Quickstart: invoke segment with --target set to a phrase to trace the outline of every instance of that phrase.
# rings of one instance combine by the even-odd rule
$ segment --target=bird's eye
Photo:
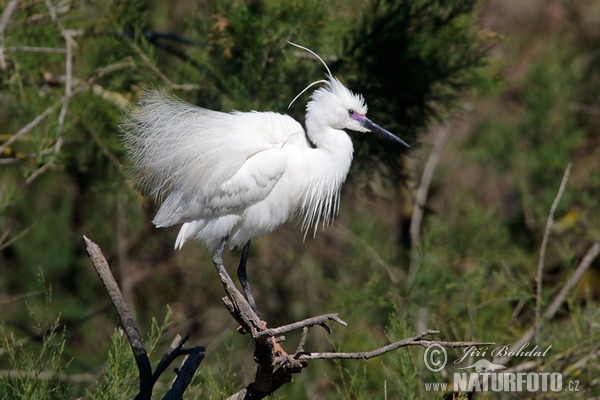
[[[354,109],[349,109],[348,112],[349,117],[354,120],[360,121],[365,118],[363,114],[360,113],[353,110]]]

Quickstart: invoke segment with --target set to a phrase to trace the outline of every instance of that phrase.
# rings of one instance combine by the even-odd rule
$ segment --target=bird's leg
[[[232,280],[225,268],[223,264],[223,260],[222,255],[226,244],[228,239],[227,235],[226,237],[222,238],[220,243],[214,255],[213,259],[213,263],[218,272],[221,276],[226,278],[232,285],[234,285]]]
[[[247,259],[251,241],[249,240],[245,245],[242,250],[242,254],[239,265],[237,271],[238,278],[241,284],[246,296],[247,301],[256,315],[260,320],[260,315],[254,298],[249,284],[247,279],[246,266]]]

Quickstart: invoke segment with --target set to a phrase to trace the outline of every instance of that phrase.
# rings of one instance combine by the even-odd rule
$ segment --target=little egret
[[[353,144],[345,130],[375,134],[409,147],[405,142],[366,117],[367,106],[362,96],[351,92],[336,78],[318,55],[305,47],[294,45],[309,52],[321,61],[327,71],[327,79],[310,84],[301,94],[316,83],[324,85],[313,92],[306,107],[305,129],[290,116],[272,112],[218,112],[190,105],[167,96],[163,91],[146,91],[137,107],[130,112],[123,126],[125,143],[134,166],[155,197],[164,199],[153,221],[158,228],[182,224],[174,246],[179,250],[188,240],[197,239],[216,252],[214,260],[220,260],[226,243],[231,247],[244,247],[237,273],[251,308],[259,315],[246,278],[246,262],[251,239],[274,230],[294,216],[300,216],[305,237],[311,227],[316,232],[319,224],[328,225],[338,211],[341,187],[347,176],[353,156]],[[228,276],[224,268],[215,261],[218,270]]]

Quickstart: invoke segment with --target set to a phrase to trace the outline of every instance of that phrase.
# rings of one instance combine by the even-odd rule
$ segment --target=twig
[[[203,347],[194,347],[184,361],[182,367],[177,372],[177,377],[171,387],[171,388],[163,398],[163,400],[175,400],[182,399],[184,393],[194,377],[195,373],[205,356],[204,349]]]
[[[315,353],[301,354],[299,360],[320,359],[370,359],[398,349],[403,347],[412,346],[420,346],[427,347],[431,345],[439,345],[443,347],[452,348],[489,345],[495,343],[489,342],[453,342],[445,341],[425,340],[421,339],[424,335],[437,334],[437,331],[427,331],[421,335],[411,338],[398,341],[374,350],[365,352],[335,352]]]
[[[4,50],[6,52],[22,52],[45,53],[52,53],[65,54],[67,49],[61,48],[48,47],[30,46],[12,46],[10,47],[5,47]]]
[[[326,314],[306,319],[276,328],[266,328],[257,317],[246,300],[235,287],[223,264],[222,253],[226,241],[224,238],[215,254],[213,261],[218,272],[227,296],[222,299],[231,314],[253,338],[255,346],[254,359],[257,364],[257,368],[254,381],[227,399],[230,400],[253,399],[261,399],[276,391],[283,385],[292,381],[293,374],[299,373],[308,366],[308,361],[314,359],[369,359],[406,346],[427,346],[435,344],[445,347],[460,347],[485,345],[493,343],[469,342],[454,342],[423,340],[425,336],[439,333],[438,331],[428,330],[419,335],[393,343],[371,351],[349,353],[345,352],[311,353],[304,350],[308,329],[312,326],[323,326],[330,334],[330,329],[325,323],[329,321],[334,321],[347,327],[347,323],[340,319],[337,313]],[[295,354],[291,356],[285,353],[278,343],[282,337],[275,337],[297,329],[302,329],[302,335]]]
[[[325,324],[326,321],[334,321],[344,326],[348,325],[347,323],[340,319],[337,313],[331,313],[309,318],[304,320],[286,325],[276,328],[265,329],[257,333],[256,338],[261,339],[267,337],[272,337],[296,330],[313,326],[323,326],[330,334],[330,329]]]
[[[93,374],[65,374],[63,373],[57,374],[47,371],[36,371],[14,370],[0,370],[0,377],[5,378],[28,377],[37,380],[58,380],[59,382],[72,383],[95,383],[98,381],[98,377]]]
[[[22,238],[24,236],[30,232],[31,226],[28,226],[18,233],[13,237],[5,242],[6,241],[4,241],[10,232],[10,227],[6,232],[6,236],[4,233],[0,239],[0,251],[1,251],[9,247],[18,240]]]
[[[588,250],[577,268],[546,310],[543,316],[545,320],[551,319],[556,313],[565,300],[568,293],[579,281],[591,265],[593,261],[600,253],[600,242],[595,242]]]
[[[205,347],[199,346],[184,350],[183,346],[189,338],[189,335],[182,338],[179,334],[174,339],[153,373],[149,359],[136,323],[111,272],[107,262],[98,245],[84,236],[88,254],[110,297],[120,319],[133,352],[138,369],[140,390],[135,399],[140,400],[151,400],[153,388],[156,382],[161,375],[178,356],[187,355],[180,370],[178,371],[178,375],[164,399],[175,400],[181,399],[184,392],[191,381],[205,354]]]
[[[38,125],[49,115],[55,110],[60,103],[56,103],[46,109],[30,122],[13,135],[4,143],[0,147],[0,154],[2,154],[5,150],[7,148],[20,138],[25,135],[34,128]]]
[[[61,105],[61,109],[58,116],[57,139],[53,147],[53,151],[54,155],[58,154],[62,148],[63,140],[63,132],[64,124],[68,110],[69,102],[73,94],[73,49],[76,45],[73,36],[79,31],[72,31],[64,28],[57,15],[56,9],[50,0],[44,0],[49,11],[51,18],[61,30],[61,33],[65,41],[66,48],[65,65],[65,85],[64,100]],[[31,184],[34,180],[48,169],[53,164],[51,159],[35,171],[25,180],[26,184]]]
[[[295,354],[304,353],[304,347],[307,339],[308,333],[308,328],[306,325],[302,330],[302,335],[296,350]]]
[[[136,399],[150,399],[152,391],[152,371],[150,362],[138,328],[132,314],[127,305],[111,272],[107,262],[98,245],[93,242],[84,236],[84,240],[86,244],[89,257],[105,287],[110,297],[124,329],[136,361],[139,373],[140,391]]]
[[[534,337],[535,343],[539,343],[539,333],[542,321],[541,320],[542,286],[544,264],[547,246],[551,231],[554,224],[554,215],[564,192],[570,173],[572,164],[570,162],[566,168],[556,196],[551,206],[541,244],[537,269],[536,280],[536,299],[535,314]]]
[[[4,34],[9,21],[19,1],[20,0],[10,0],[6,5],[2,14],[0,18],[0,68],[5,71],[7,68],[6,60],[4,54]]]
[[[124,35],[122,38],[137,55],[150,70],[161,80],[170,86],[174,86],[173,82],[158,68],[134,41]]]
[[[427,200],[428,192],[432,181],[433,175],[440,157],[441,151],[449,136],[450,129],[447,123],[438,127],[438,133],[431,153],[425,165],[419,186],[417,191],[415,204],[411,218],[410,227],[411,251],[411,257],[409,270],[408,283],[410,287],[414,281],[420,265],[420,236],[422,221]]]
[[[169,366],[176,358],[183,354],[187,354],[189,355],[197,353],[204,353],[206,350],[206,348],[202,346],[197,346],[191,349],[183,349],[183,345],[186,343],[189,338],[189,334],[182,338],[178,333],[175,338],[172,342],[167,351],[157,366],[154,372],[153,377],[153,382],[156,382],[159,377]],[[195,372],[198,366],[193,370],[192,377]],[[198,362],[198,365],[201,360],[201,358]]]
[[[358,235],[353,231],[349,229],[341,223],[337,223],[333,229],[337,229],[340,233],[342,235],[354,241],[368,252],[374,262],[380,265],[385,271],[393,284],[396,285],[399,283],[399,278],[395,276],[393,272],[391,267],[387,264],[376,250],[368,243],[363,238]]]
[[[579,281],[591,265],[594,260],[600,253],[600,242],[595,242],[588,250],[580,263],[567,282],[561,290],[556,296],[543,314],[543,319],[547,321],[553,318],[566,299],[568,293]],[[531,327],[510,347],[509,352],[514,352],[534,337],[535,331],[535,327]],[[493,363],[504,364],[510,357],[495,357]]]

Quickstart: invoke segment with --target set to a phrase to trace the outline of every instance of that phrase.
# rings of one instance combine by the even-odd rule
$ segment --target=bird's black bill
[[[409,148],[411,147],[410,145],[390,132],[373,122],[367,118],[365,118],[360,121],[365,128],[381,137],[401,144]]]

